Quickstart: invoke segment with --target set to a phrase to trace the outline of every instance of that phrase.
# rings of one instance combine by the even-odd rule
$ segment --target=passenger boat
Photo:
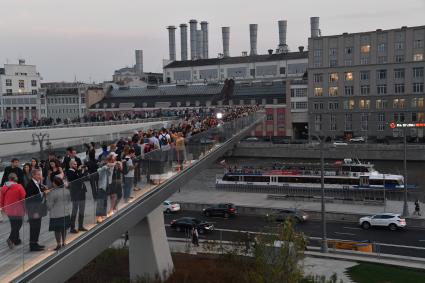
[[[236,168],[228,168],[224,175],[217,177],[216,181],[216,185],[236,184],[239,185],[264,185],[288,187],[320,188],[321,184],[321,174],[320,163],[294,163],[286,164],[276,164],[271,168],[264,168],[258,169],[246,167],[240,169]],[[383,174],[374,169],[374,165],[370,163],[364,163],[357,160],[345,159],[331,163],[326,163],[324,167],[324,182],[326,188],[357,189],[400,189],[404,188],[404,179],[402,175],[390,174]],[[414,188],[408,184],[408,188]]]

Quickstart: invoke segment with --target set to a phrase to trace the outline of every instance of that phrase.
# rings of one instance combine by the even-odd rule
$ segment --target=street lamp
[[[325,203],[325,197],[324,176],[324,139],[320,138],[317,134],[315,136],[318,140],[320,144],[320,151],[321,181],[321,210],[322,232],[322,238],[321,249],[322,253],[327,253],[328,251],[327,234],[326,226]]]
[[[404,161],[403,165],[404,169],[403,173],[404,185],[404,197],[403,214],[402,212],[403,217],[405,217],[409,215],[409,211],[407,201],[407,193],[408,195],[407,186],[407,142],[406,131],[407,127],[402,128],[404,129]]]
[[[41,133],[33,133],[32,136],[32,140],[31,144],[34,145],[36,145],[38,140],[40,151],[40,158],[43,158],[44,146],[44,141],[45,143],[47,147],[51,146],[51,143],[49,139],[49,134],[47,133],[43,133],[39,132]],[[45,139],[47,139],[46,142],[45,141]]]

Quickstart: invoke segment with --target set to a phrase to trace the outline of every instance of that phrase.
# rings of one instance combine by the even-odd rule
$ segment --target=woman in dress
[[[53,179],[57,176],[61,178],[62,180],[64,177],[64,173],[62,168],[61,167],[61,162],[60,164],[59,160],[56,159],[49,162],[50,168],[50,169],[48,172],[48,177],[49,177],[46,183],[46,186],[51,187],[52,185]]]
[[[122,163],[118,161],[116,161],[116,156],[112,153],[114,168],[113,166],[112,177],[112,182],[107,187],[107,192],[109,196],[110,200],[110,209],[108,213],[108,217],[114,214],[118,209],[118,205],[119,201],[122,197]]]
[[[70,209],[71,199],[69,190],[65,189],[63,179],[58,176],[55,176],[52,181],[53,190],[48,194],[46,198],[46,202],[50,215],[49,231],[53,231],[54,232],[57,245],[54,250],[58,250],[66,244],[66,232],[70,227]]]

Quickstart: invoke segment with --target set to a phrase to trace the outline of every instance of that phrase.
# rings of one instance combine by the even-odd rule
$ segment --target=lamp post
[[[322,233],[321,253],[326,253],[328,252],[327,233],[326,225],[325,204],[325,197],[324,176],[324,140],[317,135],[315,135],[318,140],[320,143],[320,155],[321,177],[321,211]]]
[[[405,217],[409,215],[409,211],[407,201],[407,193],[408,195],[407,186],[407,141],[406,132],[407,127],[402,128],[404,129],[404,163],[403,165],[404,169],[403,173],[404,185],[404,197],[403,214],[402,212],[403,217]]]
[[[32,136],[32,140],[31,144],[34,145],[36,145],[38,140],[40,151],[40,159],[44,158],[43,157],[44,149],[44,141],[46,145],[46,146],[50,146],[51,144],[50,140],[49,139],[49,134],[47,133],[43,133],[39,132],[41,133],[33,133]],[[46,143],[45,141],[46,137],[47,138]]]

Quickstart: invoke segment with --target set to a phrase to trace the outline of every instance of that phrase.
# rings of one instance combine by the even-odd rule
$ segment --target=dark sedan
[[[237,210],[234,204],[230,203],[222,203],[220,204],[214,205],[203,209],[202,213],[207,217],[214,216],[221,216],[225,218],[228,218],[229,216],[233,216],[237,215]]]
[[[268,214],[266,215],[267,219],[271,221],[283,222],[287,219],[293,219],[296,223],[300,223],[304,222],[308,219],[308,215],[303,211],[302,210],[290,209],[285,209],[281,210],[277,211],[279,212]]]
[[[197,227],[196,228],[200,234],[212,232],[214,228],[213,224],[202,221],[192,217],[183,217],[178,219],[171,221],[170,225],[173,230],[174,228],[177,232],[184,231],[190,231],[193,227]]]

